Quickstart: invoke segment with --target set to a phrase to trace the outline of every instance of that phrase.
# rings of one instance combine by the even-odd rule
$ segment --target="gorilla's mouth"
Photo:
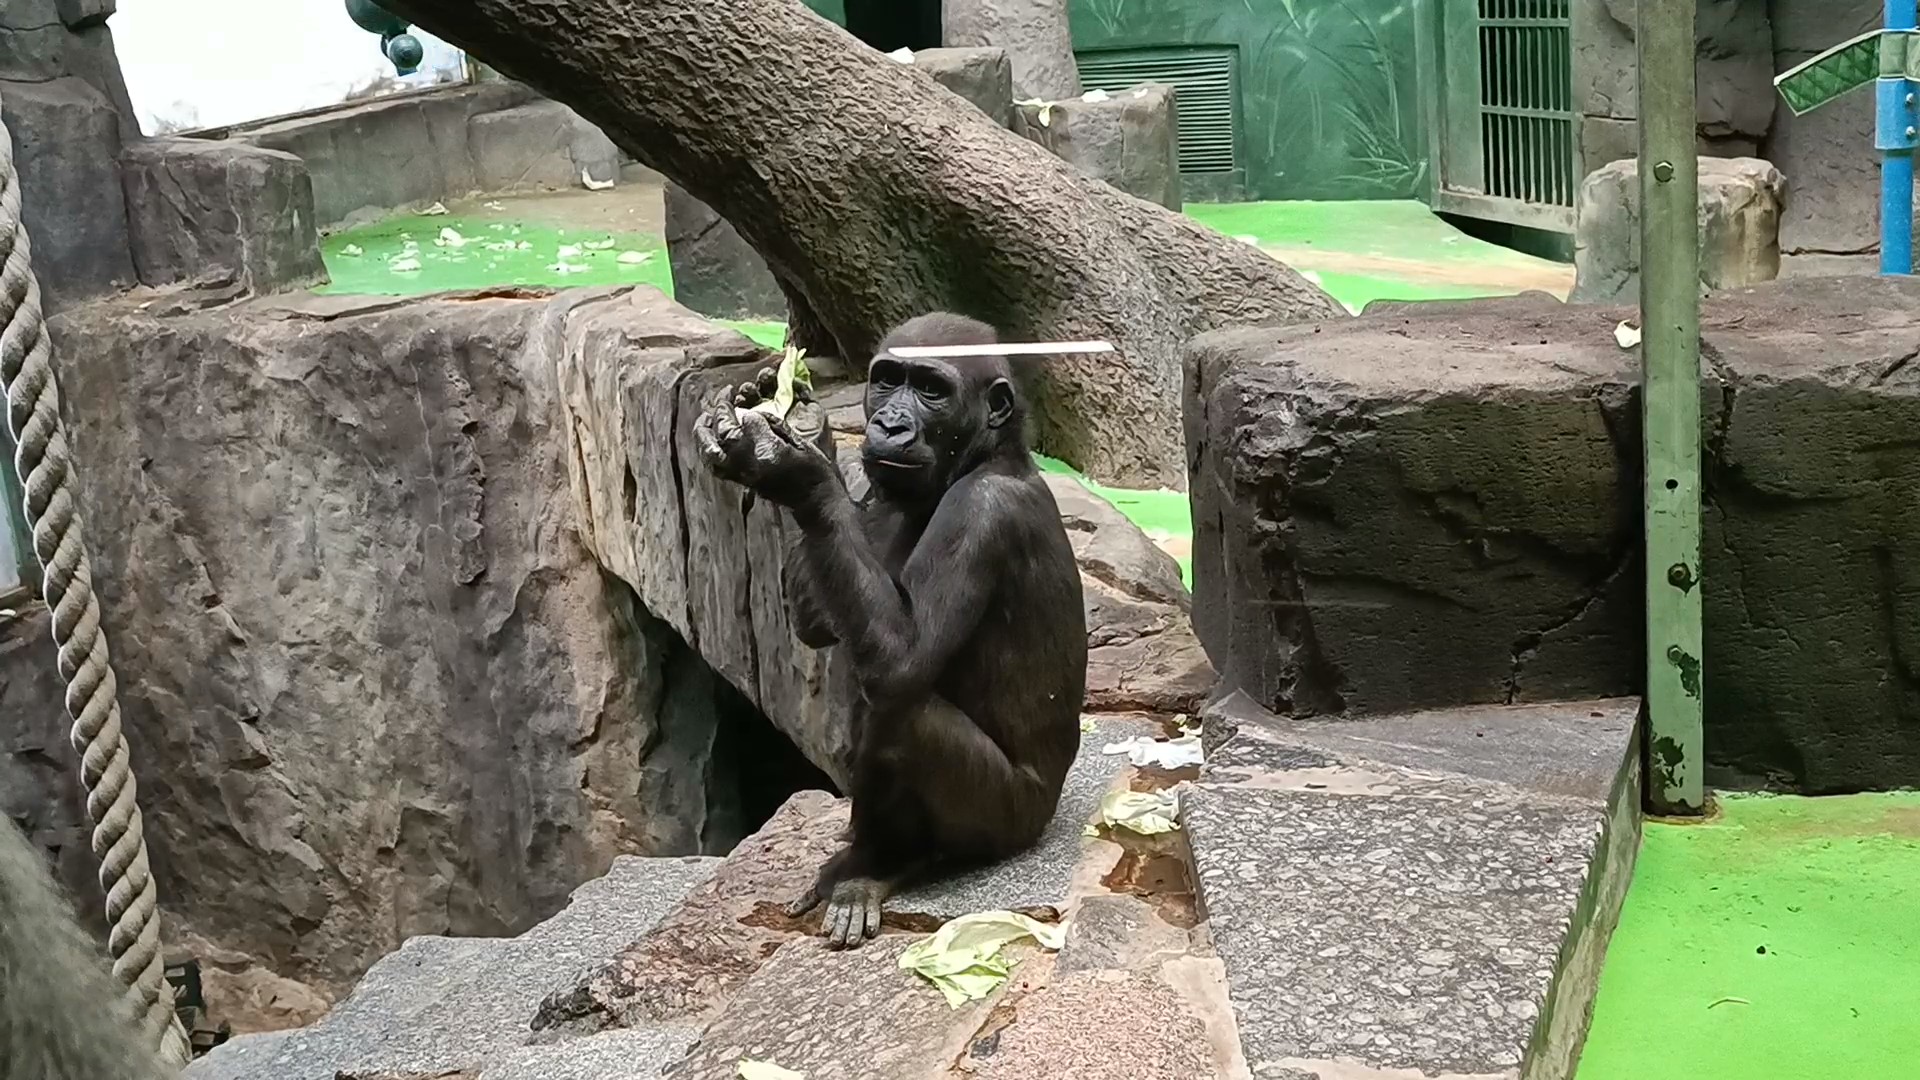
[[[884,458],[877,457],[870,459],[871,463],[902,470],[916,470],[925,467],[922,463],[903,462]]]

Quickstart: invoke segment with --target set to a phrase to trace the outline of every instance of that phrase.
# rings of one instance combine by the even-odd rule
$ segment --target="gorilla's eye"
[[[937,374],[922,368],[912,372],[911,383],[915,392],[921,399],[929,404],[939,404],[945,402],[952,394],[953,388],[946,380]]]
[[[869,381],[872,386],[882,389],[889,389],[899,386],[902,380],[902,367],[898,361],[890,359],[875,359],[869,367]]]

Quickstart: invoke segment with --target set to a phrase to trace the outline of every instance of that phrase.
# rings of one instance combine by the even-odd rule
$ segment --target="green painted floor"
[[[1610,944],[1591,1029],[1576,1080],[1910,1080],[1920,1076],[1920,793],[1819,798],[1722,797],[1719,816],[1701,825],[1649,823],[1619,928]]]

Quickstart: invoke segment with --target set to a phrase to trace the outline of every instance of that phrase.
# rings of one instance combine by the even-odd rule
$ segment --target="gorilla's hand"
[[[813,395],[810,386],[799,382],[795,387],[795,396],[785,418],[786,427],[798,443],[817,445],[827,422],[826,410],[819,405]],[[741,383],[733,392],[732,400],[735,408],[752,410],[764,402],[775,400],[778,389],[778,375],[776,367],[766,366],[759,370],[754,380]]]
[[[741,484],[772,502],[792,508],[807,499],[823,480],[831,484],[833,464],[811,444],[800,439],[783,421],[734,406],[731,394],[702,413],[695,422],[695,436],[703,457],[717,477]]]

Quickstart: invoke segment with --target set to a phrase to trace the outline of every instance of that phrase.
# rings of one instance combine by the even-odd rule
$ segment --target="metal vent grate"
[[[1570,0],[1478,0],[1480,63],[1480,114],[1486,194],[1532,203],[1572,207],[1577,185],[1572,101]]]
[[[1096,51],[1075,55],[1083,89],[1117,93],[1151,81],[1173,86],[1176,90],[1178,159],[1182,173],[1227,173],[1235,169],[1235,50],[1224,49],[1169,49]]]

